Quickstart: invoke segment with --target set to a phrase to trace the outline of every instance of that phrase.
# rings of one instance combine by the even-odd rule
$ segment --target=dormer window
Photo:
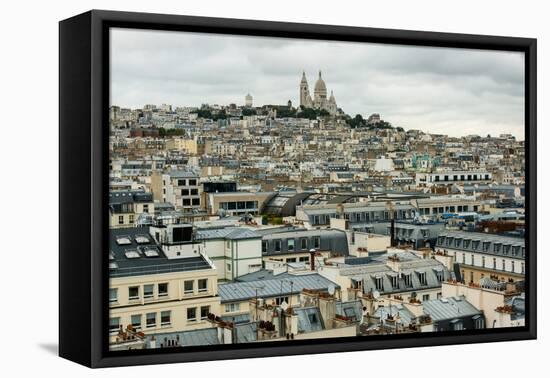
[[[419,272],[418,274],[418,278],[421,285],[427,285],[426,274],[425,272]]]
[[[376,290],[382,291],[383,289],[383,280],[381,276],[376,276],[375,279],[375,284]]]
[[[410,288],[412,285],[411,275],[410,273],[408,274],[403,273],[402,276],[402,278],[404,281],[405,286]]]
[[[394,289],[398,288],[398,277],[397,275],[394,275],[390,276],[390,279],[393,290]]]

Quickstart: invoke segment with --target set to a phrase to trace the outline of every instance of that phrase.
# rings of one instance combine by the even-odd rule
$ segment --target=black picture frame
[[[537,62],[536,39],[479,35],[458,34],[290,23],[92,10],[59,23],[59,175],[59,356],[90,367],[103,367],[290,355],[487,342],[535,339],[537,334],[536,277],[536,66]],[[108,320],[106,301],[108,290],[107,263],[104,252],[108,241],[107,191],[108,185],[108,162],[109,48],[108,31],[110,27],[115,27],[311,39],[365,42],[407,45],[518,51],[525,52],[525,114],[526,170],[526,308],[526,327],[467,331],[349,338],[219,346],[191,347],[181,351],[159,350],[114,354],[108,351],[105,331]]]

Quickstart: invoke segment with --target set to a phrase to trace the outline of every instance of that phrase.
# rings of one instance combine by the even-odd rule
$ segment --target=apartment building
[[[220,211],[227,215],[234,216],[239,216],[247,214],[252,215],[259,215],[264,205],[276,193],[272,192],[248,192],[240,191],[238,192],[213,192],[205,194],[206,203],[205,205],[206,209],[209,214],[219,214]]]
[[[111,190],[109,193],[109,206],[110,228],[117,228],[134,227],[140,215],[148,213],[153,214],[155,211],[155,205],[153,199],[153,194],[142,190]]]
[[[462,281],[467,282],[477,283],[483,278],[490,278],[497,281],[512,281],[523,280],[525,276],[525,239],[486,233],[457,231],[448,231],[439,235],[435,248],[436,252],[434,257],[442,261],[449,260],[447,264],[455,263],[459,265]]]
[[[427,301],[441,296],[441,283],[454,277],[453,273],[446,268],[442,263],[430,258],[421,258],[422,253],[392,248],[386,253],[375,256],[345,259],[344,263],[328,263],[318,268],[318,273],[342,286],[342,300],[346,301],[360,299],[371,308],[370,314],[380,305],[388,305],[392,298],[404,301]],[[381,297],[374,302],[368,302],[376,292]]]
[[[416,173],[416,182],[417,186],[427,186],[427,187],[436,185],[440,186],[458,184],[472,184],[476,183],[481,184],[486,184],[492,182],[492,172],[478,170],[460,171],[450,170],[448,171],[439,171],[431,173]]]
[[[222,227],[224,228],[203,229],[199,229],[196,234],[196,240],[203,244],[205,252],[215,265],[218,275],[219,281],[226,281],[233,280],[239,276],[255,272],[262,268],[261,235],[252,230],[240,227]]]
[[[220,304],[217,287],[217,273],[214,265],[204,254],[200,253],[176,258],[167,254],[162,244],[157,243],[146,227],[110,230],[109,263],[109,329],[111,342],[116,343],[119,332],[131,325],[134,330],[140,330],[149,335],[165,332],[175,332],[209,327],[206,317],[208,313],[218,311]]]
[[[201,187],[199,184],[199,174],[192,171],[185,171],[173,170],[166,173],[158,172],[154,172],[151,176],[151,186],[154,196],[154,200],[160,202],[168,202],[173,204],[179,210],[192,211],[201,209]]]

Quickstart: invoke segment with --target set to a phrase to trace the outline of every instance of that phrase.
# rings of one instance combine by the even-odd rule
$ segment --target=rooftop
[[[258,297],[259,298],[269,298],[292,294],[299,294],[303,289],[318,290],[327,290],[331,286],[338,288],[338,285],[316,273],[311,274],[279,277],[275,276],[275,279],[220,284],[218,287],[219,295],[222,303],[243,301]]]
[[[135,227],[137,228],[110,229],[109,258],[109,274],[111,278],[178,272],[212,269],[210,263],[200,254],[194,257],[189,257],[178,259],[168,259],[161,248],[148,233],[148,228],[144,227]]]

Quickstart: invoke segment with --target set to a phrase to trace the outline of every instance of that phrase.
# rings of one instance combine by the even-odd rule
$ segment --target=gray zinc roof
[[[299,294],[303,289],[320,290],[326,290],[332,285],[336,288],[340,287],[331,281],[316,273],[311,274],[294,276],[281,279],[277,279],[243,282],[235,282],[218,285],[218,293],[222,303],[236,302],[248,300],[256,297],[256,291],[258,298],[269,298],[292,294]]]
[[[437,321],[446,320],[468,316],[473,316],[481,313],[481,311],[476,308],[466,300],[464,296],[458,296],[456,297],[450,297],[430,300],[423,302],[423,310],[426,315],[430,315],[433,321]]]

